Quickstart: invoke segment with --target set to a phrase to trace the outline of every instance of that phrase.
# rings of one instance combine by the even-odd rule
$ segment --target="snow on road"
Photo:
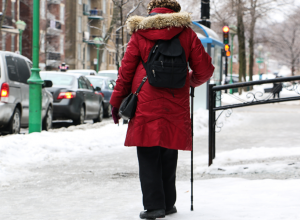
[[[116,126],[111,122],[90,124],[54,130],[50,132],[35,133],[27,135],[0,136],[0,219],[20,219],[24,220],[41,219],[88,219],[121,220],[139,219],[138,214],[143,209],[138,174],[137,162],[135,148],[125,148],[123,145],[126,133],[127,125]],[[195,153],[194,212],[190,212],[190,183],[189,178],[190,152],[180,152],[177,179],[178,198],[177,202],[178,214],[166,217],[166,219],[212,220],[257,219],[269,220],[284,219],[300,219],[298,208],[300,204],[299,196],[300,144],[287,148],[256,145],[248,148],[224,149],[217,153],[217,157],[211,167],[207,168],[207,154],[201,148],[204,144],[196,142],[207,136],[207,111],[198,111],[195,115]],[[252,115],[248,113],[236,112],[225,124],[225,136],[226,129],[253,121]],[[289,173],[289,179],[285,179],[282,174]],[[238,178],[228,178],[232,177],[246,177],[246,179]],[[269,117],[276,117],[271,114],[267,113]],[[246,119],[244,114],[251,118]]]

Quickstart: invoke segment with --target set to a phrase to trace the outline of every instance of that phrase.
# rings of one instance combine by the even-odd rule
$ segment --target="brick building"
[[[65,0],[40,0],[40,62],[39,66],[41,70],[55,70],[65,59]],[[20,19],[24,21],[28,25],[23,34],[23,38],[22,42],[23,46],[23,52],[22,54],[30,59],[32,58],[32,38],[33,4],[33,0],[23,0],[20,4]]]
[[[19,51],[19,43],[18,45],[19,39],[19,31],[16,27],[15,22],[19,20],[19,0],[10,0],[8,1],[7,2],[7,6],[5,16],[2,24],[0,38],[1,42],[0,43],[1,50],[6,51],[13,51],[11,52]],[[0,21],[2,18],[2,14],[4,13],[5,7],[5,0],[1,0],[0,3],[1,12],[0,15]]]
[[[113,9],[113,2],[110,0],[66,0],[66,46],[65,50],[66,54],[66,63],[69,65],[70,69],[96,69],[97,63],[97,48],[94,42],[94,38],[98,37],[102,38],[104,37],[112,19]],[[113,42],[115,38],[114,34],[107,44],[107,46],[103,51],[100,69],[115,69],[115,50]]]

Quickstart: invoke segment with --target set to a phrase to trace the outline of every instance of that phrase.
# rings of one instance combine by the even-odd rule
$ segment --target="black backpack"
[[[170,88],[180,88],[184,87],[186,81],[187,71],[187,64],[186,59],[185,52],[183,48],[177,35],[170,40],[158,40],[151,50],[146,64],[142,59],[143,65],[146,71],[147,75],[150,85],[155,87]]]

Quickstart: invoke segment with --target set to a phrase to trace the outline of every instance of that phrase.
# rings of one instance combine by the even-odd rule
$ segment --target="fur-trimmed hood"
[[[181,12],[177,13],[173,13],[159,14],[153,16],[147,17],[137,16],[133,16],[128,19],[126,23],[130,34],[132,34],[137,31],[140,30],[153,29],[151,28],[161,29],[171,27],[189,27],[192,23],[192,21],[189,13],[185,12]]]

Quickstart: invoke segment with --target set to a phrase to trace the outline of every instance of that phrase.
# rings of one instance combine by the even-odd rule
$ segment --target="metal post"
[[[41,132],[42,124],[42,85],[44,81],[40,78],[39,71],[40,71],[39,66],[39,18],[40,0],[34,0],[33,3],[33,41],[32,39],[33,45],[33,68],[31,69],[32,73],[30,78],[28,79],[29,87],[29,133],[36,132]]]
[[[97,74],[99,70],[99,65],[100,59],[99,61],[100,57],[100,54],[99,56],[100,52],[100,44],[95,45],[97,46]]]
[[[215,113],[213,109],[215,105],[215,97],[212,88],[216,85],[214,84],[209,84],[209,150],[208,148],[209,154],[209,159],[208,163],[209,167],[213,162],[213,160],[215,153],[215,145],[214,147],[215,141],[214,142],[215,135]]]
[[[23,30],[19,30],[19,51],[21,55],[22,53],[22,36]]]
[[[195,210],[193,208],[193,135],[194,137],[193,128],[193,119],[194,103],[194,87],[191,87],[191,95],[190,93],[191,99],[191,125],[192,139],[192,143],[191,160],[191,211]]]

